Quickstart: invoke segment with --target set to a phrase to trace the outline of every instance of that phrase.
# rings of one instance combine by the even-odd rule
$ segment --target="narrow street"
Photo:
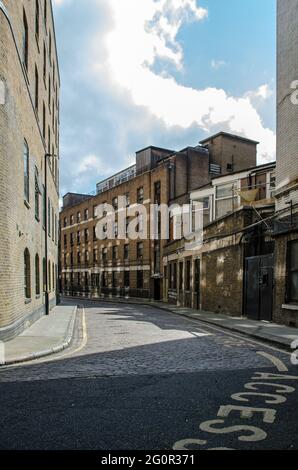
[[[144,450],[229,448],[236,449],[298,449],[298,420],[297,401],[298,367],[290,364],[290,354],[206,324],[149,307],[85,301],[81,303],[77,321],[76,336],[70,349],[47,359],[32,362],[24,365],[0,369],[1,416],[0,443],[2,449],[51,449]]]

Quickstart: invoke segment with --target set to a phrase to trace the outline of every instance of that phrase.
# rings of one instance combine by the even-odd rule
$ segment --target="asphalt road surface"
[[[56,356],[22,365],[0,369],[0,449],[65,450],[71,449],[96,450],[185,450],[222,448],[241,449],[298,449],[298,413],[297,408],[298,366],[292,365],[289,354],[237,334],[231,333],[198,321],[175,315],[155,308],[125,304],[82,302],[77,321],[76,336],[70,349]]]

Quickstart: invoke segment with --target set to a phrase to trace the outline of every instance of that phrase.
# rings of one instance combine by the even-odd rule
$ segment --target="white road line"
[[[271,355],[268,353],[262,351],[258,351],[257,354],[264,357],[274,364],[277,368],[279,372],[288,372],[289,369],[286,366],[281,360],[276,357]]]

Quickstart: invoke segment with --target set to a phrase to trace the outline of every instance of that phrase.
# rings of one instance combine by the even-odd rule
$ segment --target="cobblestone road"
[[[283,417],[279,416],[270,425],[266,422],[266,439],[245,442],[244,448],[285,448],[297,446],[297,417],[295,403],[298,394],[292,384],[297,384],[297,368],[291,367],[288,354],[200,322],[148,307],[119,304],[85,302],[84,309],[80,310],[77,323],[77,335],[70,350],[50,358],[0,370],[0,388],[2,399],[0,406],[2,421],[0,432],[0,447],[5,448],[70,449],[74,448],[121,449],[170,449],[183,438],[199,438],[201,422],[207,419],[218,419],[218,410],[221,405],[227,405],[236,392],[249,392],[242,401],[236,401],[236,405],[260,407],[278,408],[282,409]],[[244,388],[254,375],[264,373],[280,373],[281,364],[293,378],[286,381],[282,377],[281,382],[292,388],[291,395],[286,390],[282,404],[267,404],[263,394],[277,394],[268,383],[258,396],[249,396],[253,391]],[[213,445],[240,447],[237,436],[213,431],[203,432],[205,447],[209,445],[206,436],[213,439]],[[239,425],[239,415],[235,415],[229,425]],[[247,418],[244,424],[251,424]],[[260,425],[260,418],[254,423]]]

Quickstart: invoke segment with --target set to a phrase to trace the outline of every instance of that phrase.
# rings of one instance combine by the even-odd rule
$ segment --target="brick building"
[[[268,319],[272,319],[273,260],[274,242],[271,235],[272,218],[274,214],[275,202],[273,196],[275,185],[275,162],[214,178],[210,183],[192,192],[190,198],[193,208],[198,203],[202,203],[204,229],[202,243],[189,245],[185,240],[171,241],[164,247],[164,273],[165,277],[163,297],[164,301],[187,307],[234,315],[243,314],[255,319],[260,319],[266,314]],[[271,303],[267,302],[268,311],[258,304],[260,270],[270,277]],[[268,257],[271,264],[265,273],[264,261]],[[255,276],[250,276],[253,267]],[[255,265],[260,261],[260,267]]]
[[[215,175],[231,173],[234,167],[244,168],[256,166],[256,142],[226,133],[220,133],[202,142],[198,147],[188,147],[177,152],[171,150],[154,147],[148,147],[136,153],[136,164],[98,184],[96,196],[68,194],[64,197],[63,209],[60,215],[61,233],[61,277],[63,293],[69,295],[82,295],[90,297],[107,296],[128,296],[159,299],[163,296],[164,283],[163,262],[163,251],[169,237],[163,237],[158,223],[158,240],[151,237],[152,221],[149,217],[145,227],[143,220],[139,221],[140,236],[135,239],[119,239],[117,235],[120,221],[119,215],[123,209],[119,207],[120,197],[125,196],[130,214],[127,218],[127,223],[140,214],[138,204],[144,205],[149,215],[151,204],[181,205],[189,203],[189,193],[199,186],[209,183]],[[112,205],[118,213],[114,225],[115,239],[98,240],[95,229],[98,222],[95,208],[104,202]]]
[[[19,333],[45,312],[45,292],[49,292],[50,306],[55,304],[56,275],[58,262],[59,174],[59,98],[60,80],[51,0],[1,0],[0,5],[0,235],[0,340],[6,340]],[[48,165],[48,176],[45,189],[45,165]],[[46,161],[45,154],[56,155]],[[47,254],[45,249],[46,237],[48,246]]]
[[[275,228],[276,251],[275,256],[275,276],[276,280],[275,299],[275,315],[278,322],[298,327],[298,159],[297,155],[298,143],[298,70],[297,50],[298,44],[298,0],[277,0],[277,11],[277,187],[275,192],[277,217]]]

